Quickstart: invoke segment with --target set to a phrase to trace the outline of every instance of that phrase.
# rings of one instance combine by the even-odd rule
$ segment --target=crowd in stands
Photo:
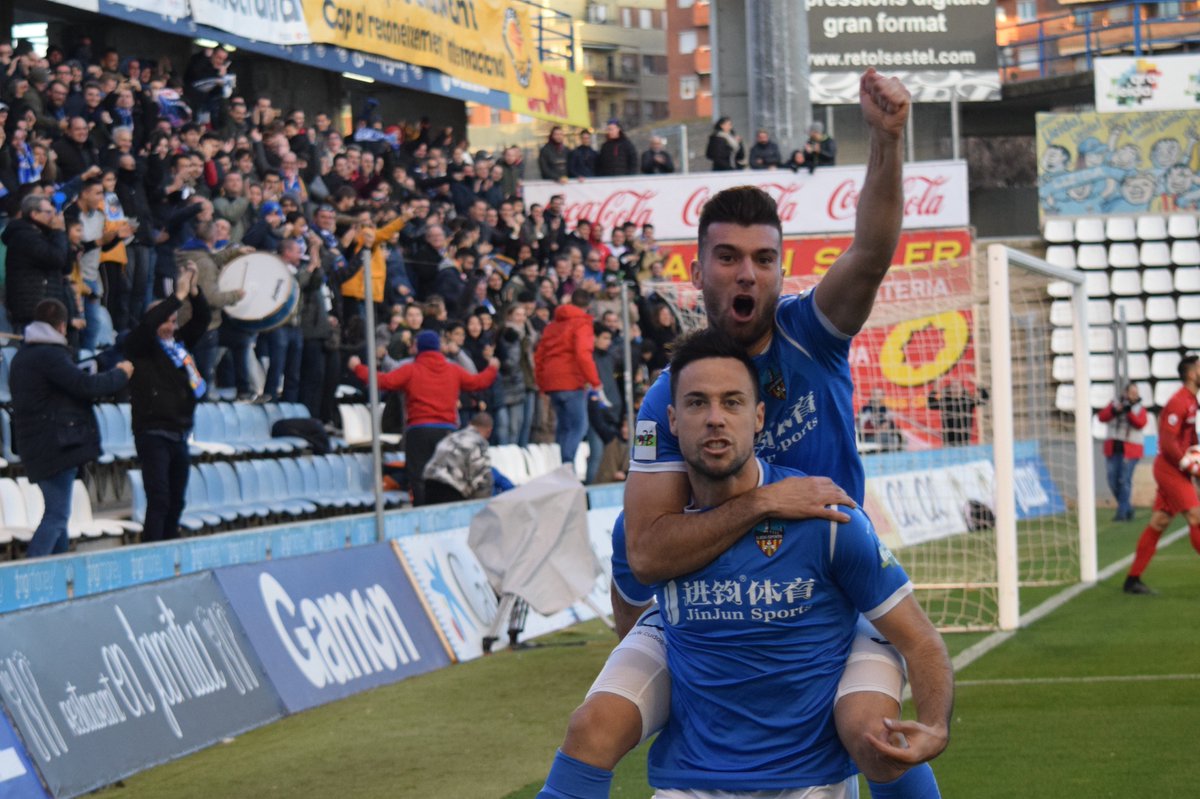
[[[125,359],[123,345],[155,302],[174,297],[179,275],[196,273],[191,292],[207,302],[180,304],[178,325],[206,306],[205,329],[190,351],[206,399],[302,402],[316,420],[337,424],[336,387],[359,380],[351,366],[373,356],[383,374],[403,368],[431,349],[471,376],[494,371],[493,380],[465,380],[443,427],[461,428],[479,411],[491,413],[495,445],[564,440],[590,442],[588,477],[621,478],[624,461],[605,449],[627,447],[623,344],[630,341],[636,397],[668,361],[665,347],[680,329],[671,307],[638,287],[663,273],[652,224],[603,229],[587,220],[567,224],[560,195],[543,206],[522,201],[526,167],[520,147],[473,151],[459,131],[435,127],[430,120],[385,122],[369,100],[349,130],[339,130],[325,110],[277,108],[270,97],[240,93],[236,65],[223,48],[198,50],[186,64],[96,46],[86,37],[40,56],[25,42],[0,42],[0,222],[7,318],[14,334],[23,333],[43,299],[60,299],[68,310],[66,335],[71,345],[109,366]],[[672,172],[674,165],[658,140],[640,157],[617,120],[610,120],[597,150],[586,131],[569,151],[556,127],[529,177],[577,177]],[[274,254],[296,281],[299,298],[281,325],[263,333],[232,319],[226,310],[245,299],[245,289],[221,287],[217,279],[228,262],[253,252]],[[403,433],[414,412],[410,400],[389,399],[384,429]],[[374,303],[377,350],[366,353],[365,302]],[[631,326],[622,327],[621,285],[632,289]],[[568,387],[553,359],[580,358]],[[569,328],[565,352],[554,328],[558,322]],[[262,379],[253,358],[268,364]]]

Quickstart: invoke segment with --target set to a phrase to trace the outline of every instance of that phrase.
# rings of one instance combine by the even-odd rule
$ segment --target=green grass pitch
[[[1120,592],[1121,572],[1010,639],[959,673],[950,749],[933,764],[945,797],[1053,799],[1119,797],[1191,797],[1197,795],[1194,735],[1200,704],[1200,561],[1185,538],[1160,552],[1144,577],[1161,595],[1131,598]],[[311,710],[180,760],[135,776],[101,794],[106,799],[123,797],[342,797],[531,799],[537,792],[572,708],[578,703],[614,642],[610,633],[594,621],[544,639],[541,646],[497,654]],[[1099,548],[1102,567],[1131,552],[1148,514],[1142,510],[1133,524],[1100,523]],[[644,748],[626,758],[616,771],[612,796],[648,798]],[[947,636],[952,655],[984,637],[974,634]]]

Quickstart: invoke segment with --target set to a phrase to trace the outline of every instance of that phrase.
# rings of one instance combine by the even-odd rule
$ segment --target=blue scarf
[[[18,181],[21,186],[30,183],[40,180],[43,169],[37,165],[28,143],[22,143],[19,148],[15,148],[18,160]]]
[[[184,368],[187,374],[189,384],[196,398],[200,399],[204,397],[207,391],[206,381],[202,377],[195,364],[193,357],[186,349],[182,343],[173,340],[169,341],[159,338],[159,343],[166,354],[170,357],[176,368]]]

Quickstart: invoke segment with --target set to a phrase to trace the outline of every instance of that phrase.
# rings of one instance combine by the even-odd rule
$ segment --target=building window
[[[1161,2],[1157,4],[1157,13],[1159,17],[1169,17],[1180,16],[1182,12],[1181,2]]]
[[[1037,18],[1037,5],[1036,0],[1018,0],[1016,4],[1016,9],[1017,19],[1021,21],[1033,20]]]
[[[600,4],[592,4],[587,7],[587,22],[601,24],[608,22],[608,8]]]
[[[1032,46],[1026,46],[1017,48],[1017,64],[1020,69],[1025,70],[1034,70],[1039,68],[1040,62],[1039,48],[1036,45]]]
[[[691,100],[696,97],[699,81],[698,76],[682,76],[679,81],[679,93],[680,99],[687,100]]]
[[[678,0],[677,5],[678,8],[683,9],[692,7],[694,4],[694,0]]]
[[[695,30],[685,30],[679,32],[678,43],[679,41],[679,51],[681,55],[685,55],[693,53],[697,47],[697,34]]]
[[[638,12],[639,19],[638,23],[638,27],[644,29],[653,29],[652,17],[652,13],[651,9],[639,9]]]
[[[642,55],[642,71],[648,75],[666,75],[668,72],[667,57],[658,55]]]
[[[632,10],[629,8],[621,8],[621,26],[627,28],[632,27]]]

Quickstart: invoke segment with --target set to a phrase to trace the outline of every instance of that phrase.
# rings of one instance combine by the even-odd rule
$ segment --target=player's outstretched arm
[[[905,659],[917,713],[917,721],[885,720],[885,724],[891,732],[904,734],[907,746],[898,746],[886,740],[867,735],[868,741],[887,759],[903,769],[934,759],[945,749],[949,741],[949,726],[953,702],[953,669],[944,642],[914,598],[910,594],[887,614],[873,621],[874,625],[896,648]]]
[[[631,571],[640,582],[650,585],[693,572],[714,560],[754,526],[768,518],[794,519],[823,518],[843,523],[850,518],[835,507],[839,505],[855,507],[853,500],[830,479],[822,477],[788,478],[748,492],[704,513],[683,514],[690,498],[687,473],[681,472],[631,472],[626,482],[624,504],[627,555]]]
[[[866,175],[857,206],[855,232],[852,244],[837,260],[815,290],[816,305],[836,329],[847,335],[856,334],[870,315],[879,285],[886,275],[899,239],[903,213],[903,137],[910,109],[910,94],[898,78],[885,78],[869,68],[860,81],[860,104],[869,132],[869,146]]]

